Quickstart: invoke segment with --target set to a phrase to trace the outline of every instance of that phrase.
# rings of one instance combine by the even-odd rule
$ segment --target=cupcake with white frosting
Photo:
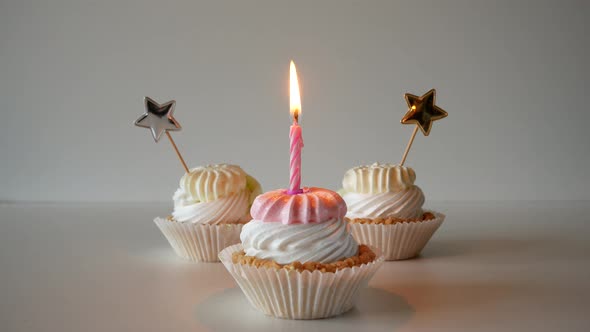
[[[218,254],[223,248],[240,242],[239,237],[243,225],[251,219],[249,211],[254,198],[261,193],[261,187],[257,181],[238,166],[224,164],[193,168],[180,179],[179,187],[173,196],[174,208],[172,215],[167,218],[156,218],[154,221],[168,240],[176,253],[180,256],[188,260],[209,262],[218,261]]]
[[[380,164],[376,163],[369,166],[361,166],[350,169],[346,172],[342,183],[343,187],[340,192],[348,207],[346,218],[349,224],[353,235],[357,241],[374,246],[382,250],[386,260],[398,260],[410,258],[417,256],[444,220],[445,216],[437,212],[423,210],[425,198],[421,189],[414,184],[416,177],[414,170],[408,167],[390,164]]]
[[[330,190],[319,188],[304,188],[301,194],[288,194],[286,190],[277,190],[265,193],[256,198],[251,209],[252,220],[244,226],[240,235],[242,243],[224,249],[220,254],[220,259],[234,278],[252,305],[265,314],[281,318],[298,319],[309,319],[324,318],[340,314],[352,308],[359,289],[366,285],[383,261],[383,257],[364,244],[359,245],[350,233],[345,220],[346,205],[341,196]]]

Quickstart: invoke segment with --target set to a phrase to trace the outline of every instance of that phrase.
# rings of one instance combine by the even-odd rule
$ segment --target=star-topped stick
[[[423,132],[424,136],[428,136],[432,127],[433,122],[445,117],[449,114],[439,107],[435,105],[436,91],[432,89],[420,97],[412,94],[406,93],[405,98],[409,108],[408,112],[404,116],[401,120],[401,124],[417,124],[408,143],[399,166],[403,166],[419,128]]]
[[[165,133],[170,141],[183,167],[188,174],[189,170],[173,139],[168,131],[178,131],[182,129],[180,125],[173,116],[175,105],[175,100],[169,101],[163,104],[159,104],[151,98],[146,96],[145,99],[145,106],[146,112],[139,117],[134,123],[137,126],[150,129],[155,142],[158,142],[161,137],[162,133]]]

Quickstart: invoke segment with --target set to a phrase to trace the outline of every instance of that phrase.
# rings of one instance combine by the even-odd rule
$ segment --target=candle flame
[[[301,104],[299,86],[296,68],[294,63],[292,60],[290,63],[290,112],[297,122],[300,112],[301,114]]]

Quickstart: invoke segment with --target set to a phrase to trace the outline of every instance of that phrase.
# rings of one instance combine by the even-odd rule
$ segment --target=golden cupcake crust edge
[[[247,256],[243,250],[236,252],[232,254],[232,262],[235,264],[248,265],[258,267],[268,268],[277,270],[282,269],[291,270],[299,272],[308,271],[312,272],[316,270],[322,272],[329,272],[333,273],[339,270],[359,266],[373,262],[377,256],[368,246],[361,244],[359,246],[359,250],[356,256],[351,257],[330,263],[308,262],[301,263],[297,261],[289,264],[279,264],[273,260],[262,259],[252,256]]]
[[[377,218],[345,218],[346,221],[351,224],[382,224],[389,225],[406,222],[407,223],[419,222],[428,221],[435,219],[437,217],[433,213],[429,212],[425,212],[420,218],[408,219],[399,218],[395,217]]]

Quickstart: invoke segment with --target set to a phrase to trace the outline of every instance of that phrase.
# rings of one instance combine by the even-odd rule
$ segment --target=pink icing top
[[[254,201],[251,210],[252,219],[267,222],[280,222],[284,224],[289,224],[304,223],[302,224],[324,222],[335,218],[342,219],[345,215],[347,211],[346,204],[340,195],[330,190],[321,188],[310,187],[306,187],[301,194],[288,195],[286,190],[282,189],[271,191],[258,196]]]

